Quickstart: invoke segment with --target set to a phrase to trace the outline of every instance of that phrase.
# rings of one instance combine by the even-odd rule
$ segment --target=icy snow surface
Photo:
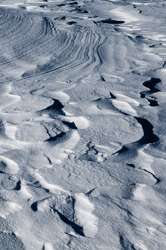
[[[166,250],[166,103],[166,0],[146,0],[115,0],[0,0],[0,169],[0,250],[106,250]]]

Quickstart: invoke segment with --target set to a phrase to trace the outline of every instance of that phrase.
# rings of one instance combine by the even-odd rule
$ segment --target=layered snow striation
[[[0,43],[1,52],[0,59],[0,206],[0,249],[6,250],[15,249],[45,250],[66,249],[80,250],[85,249],[117,250],[122,249],[165,249],[165,169],[166,165],[165,156],[166,141],[165,132],[165,99],[166,93],[165,82],[166,46],[164,1],[138,1],[134,3],[130,1],[53,1],[47,0],[37,1],[0,0],[0,24],[1,28]]]

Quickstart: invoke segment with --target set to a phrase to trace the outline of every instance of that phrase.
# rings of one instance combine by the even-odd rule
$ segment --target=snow
[[[0,0],[0,47],[1,51],[0,58],[0,250],[63,250],[111,250],[131,249],[146,250],[166,249],[165,204],[166,158],[165,154],[166,144],[165,126],[166,122],[166,79],[166,27],[165,14],[166,2],[154,0],[149,1],[113,0],[75,1],[71,0]]]

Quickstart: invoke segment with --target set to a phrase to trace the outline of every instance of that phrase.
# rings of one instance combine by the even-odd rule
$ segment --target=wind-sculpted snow
[[[128,249],[145,250],[166,249],[165,234],[165,197],[166,159],[165,154],[166,144],[165,127],[166,117],[165,113],[166,81],[166,44],[165,1],[114,1],[87,1],[15,0],[0,0],[0,7],[0,118],[0,249],[7,250],[15,249],[42,250],[68,249],[79,250],[108,250]]]

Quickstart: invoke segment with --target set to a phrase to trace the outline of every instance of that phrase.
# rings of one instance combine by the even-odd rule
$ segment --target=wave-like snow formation
[[[112,0],[108,1],[58,0],[0,0],[0,135],[0,249],[7,250],[54,250],[59,249],[88,250],[119,250],[124,249],[147,250],[166,249],[165,233],[166,235],[165,218],[166,139],[165,130],[166,116],[165,112],[166,84],[166,29],[165,14],[166,2],[154,0],[148,1]]]

